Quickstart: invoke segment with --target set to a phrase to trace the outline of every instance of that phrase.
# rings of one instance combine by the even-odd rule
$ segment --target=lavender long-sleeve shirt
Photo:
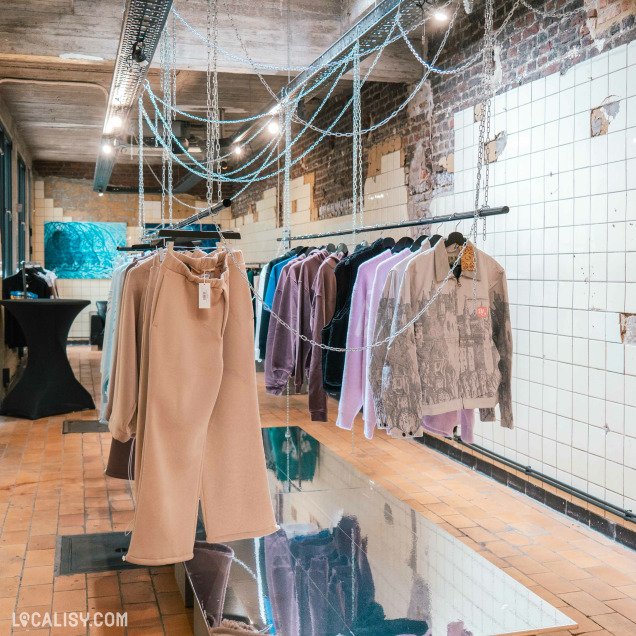
[[[381,264],[393,258],[390,250],[387,250],[359,266],[352,294],[351,306],[346,343],[347,348],[357,348],[366,346],[368,334],[367,325],[369,318],[369,311],[372,288],[376,271]],[[355,417],[363,406],[367,381],[366,369],[367,363],[367,350],[347,351],[345,359],[342,388],[336,425],[341,428],[348,430],[352,428]]]
[[[383,290],[390,271],[393,267],[407,258],[414,255],[408,249],[391,256],[378,265],[375,271],[369,303],[366,340],[368,344],[374,342],[376,323],[376,319]],[[364,372],[365,381],[363,414],[365,423],[365,436],[370,440],[373,436],[374,430],[377,424],[373,396],[369,382],[368,375],[368,365],[371,353],[367,351]]]

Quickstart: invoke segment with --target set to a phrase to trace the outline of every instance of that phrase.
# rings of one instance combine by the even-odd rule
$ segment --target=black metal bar
[[[223,209],[231,206],[231,199],[224,199],[221,203],[201,210],[180,221],[176,222],[164,229],[167,230],[177,230],[199,222],[208,217],[216,215]],[[159,229],[146,235],[146,238],[150,238],[159,236]]]
[[[178,229],[159,229],[156,235],[162,238],[168,238],[172,239],[181,238],[187,238],[193,240],[200,239],[204,240],[225,238],[226,239],[241,239],[241,233],[235,230],[220,231],[194,231]]]
[[[456,213],[448,215],[424,218],[392,224],[387,224],[361,227],[355,230],[351,229],[306,235],[292,236],[286,239],[290,241],[308,240],[338,236],[393,229],[400,229],[409,227],[436,224],[436,223],[457,221],[471,219],[475,217],[475,212]],[[508,206],[493,208],[487,208],[478,212],[477,218],[506,214],[510,211]],[[279,241],[287,240],[283,237],[276,239]]]
[[[525,466],[517,462],[477,444],[468,444],[462,441],[459,436],[454,436],[454,441],[463,446],[473,450],[485,456],[495,460],[509,467],[523,472],[546,484],[554,486],[565,492],[594,505],[599,508],[628,520],[636,523],[636,514],[630,510],[626,510],[594,496],[566,483],[536,470],[529,466]]]

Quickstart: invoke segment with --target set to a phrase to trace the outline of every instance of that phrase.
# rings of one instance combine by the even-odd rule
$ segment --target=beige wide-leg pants
[[[276,530],[267,481],[258,410],[253,352],[253,317],[249,290],[232,258],[223,250],[201,259],[168,251],[159,270],[150,309],[148,342],[147,394],[143,408],[142,445],[138,452],[138,471],[136,475],[137,504],[130,548],[125,560],[141,565],[160,565],[192,559],[199,499],[201,500],[208,542],[220,542],[266,535]],[[199,283],[210,283],[210,309],[199,309]],[[233,253],[244,273],[241,253]]]

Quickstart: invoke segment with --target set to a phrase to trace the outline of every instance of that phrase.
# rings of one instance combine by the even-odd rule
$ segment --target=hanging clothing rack
[[[340,236],[367,232],[378,231],[433,224],[471,219],[475,217],[475,211],[424,218],[397,223],[381,224],[361,227],[354,230],[350,229],[313,234],[293,236],[287,238],[283,237],[276,239],[281,242],[285,240],[292,241],[309,240],[336,236]],[[493,208],[486,208],[478,212],[476,216],[479,218],[506,214],[510,211],[508,206],[504,206]]]
[[[231,206],[231,199],[224,199],[222,202],[210,207],[201,210],[180,221],[176,222],[165,228],[155,230],[145,235],[144,238],[147,239],[155,238],[161,235],[158,232],[165,231],[179,230],[199,222],[208,217],[216,215],[223,209]],[[225,238],[232,238],[227,236],[227,232],[224,233]],[[221,238],[219,237],[209,237],[212,238]],[[241,238],[239,236],[235,238]]]
[[[162,229],[158,230],[157,235],[160,238],[175,239],[179,239],[183,238],[191,240],[229,239],[241,239],[241,232],[234,230],[202,231],[194,231],[182,229]]]

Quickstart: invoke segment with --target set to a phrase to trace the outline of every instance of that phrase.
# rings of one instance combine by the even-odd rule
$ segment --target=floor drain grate
[[[130,542],[130,535],[123,532],[110,532],[81,535],[66,535],[58,537],[55,574],[57,576],[118,570],[140,567],[123,561],[122,557],[128,550]]]
[[[103,423],[97,420],[67,420],[63,422],[62,434],[79,433],[104,433],[109,432],[108,424]]]
[[[129,548],[131,535],[124,532],[109,532],[79,535],[63,535],[57,537],[57,543],[55,567],[55,576],[120,570],[148,566],[138,566],[122,560]],[[199,517],[197,525],[196,540],[205,540],[205,532],[202,520]]]

